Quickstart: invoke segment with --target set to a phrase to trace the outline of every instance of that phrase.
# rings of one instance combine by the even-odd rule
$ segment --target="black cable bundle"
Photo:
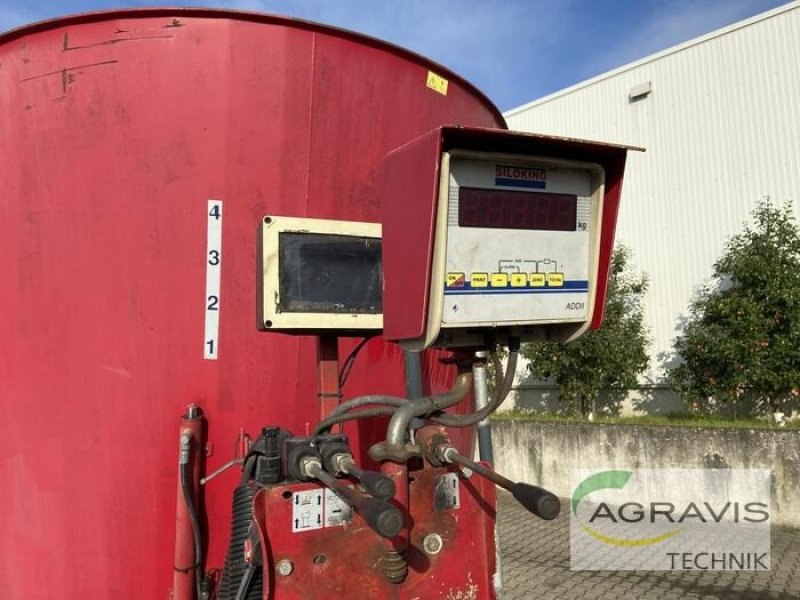
[[[248,571],[248,566],[244,554],[245,543],[250,534],[251,526],[253,526],[252,507],[256,489],[247,482],[243,482],[235,488],[233,496],[231,534],[223,572],[218,591],[218,600],[258,600],[262,599],[263,579],[261,567],[252,570],[248,575],[251,579],[245,589],[243,595],[238,595],[242,580]]]

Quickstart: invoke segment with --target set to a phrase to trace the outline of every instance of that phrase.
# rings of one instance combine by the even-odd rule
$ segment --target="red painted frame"
[[[605,190],[600,247],[597,294],[590,327],[595,330],[602,323],[613,244],[627,152],[638,148],[568,138],[473,127],[459,127],[450,125],[435,129],[389,153],[383,162],[382,172],[384,272],[384,337],[392,340],[415,339],[421,337],[426,329],[433,251],[435,216],[438,194],[441,153],[451,149],[537,155],[599,164],[605,170]]]

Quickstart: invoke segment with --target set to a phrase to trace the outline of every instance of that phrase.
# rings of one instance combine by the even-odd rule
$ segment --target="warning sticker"
[[[323,489],[315,489],[304,491],[296,492],[293,497],[292,524],[292,531],[295,532],[315,530],[323,527]]]
[[[443,95],[447,95],[448,87],[448,80],[432,71],[428,71],[427,79],[426,83],[427,87]]]
[[[348,505],[331,490],[326,490],[324,498],[324,527],[333,527],[345,524],[352,519],[352,508]]]

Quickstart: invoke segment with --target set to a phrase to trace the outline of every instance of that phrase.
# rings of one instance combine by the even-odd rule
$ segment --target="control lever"
[[[437,449],[439,457],[446,463],[456,463],[473,471],[485,477],[501,487],[511,492],[515,499],[523,505],[528,511],[545,520],[551,520],[557,517],[560,511],[560,501],[558,497],[550,492],[540,487],[520,482],[514,482],[459,454],[455,447],[448,445],[443,445]]]
[[[302,472],[307,476],[318,480],[338,495],[341,499],[355,510],[374,531],[383,537],[388,538],[395,537],[403,527],[404,521],[402,514],[398,509],[384,501],[377,498],[362,495],[351,488],[339,482],[336,478],[325,471],[319,458],[314,456],[307,456],[302,458],[300,467]]]
[[[359,480],[361,486],[367,494],[379,499],[388,501],[394,497],[395,491],[395,485],[393,481],[381,473],[363,470],[356,465],[348,445],[342,442],[335,441],[323,443],[320,447],[320,453],[324,468],[327,472],[335,475],[348,474]]]
[[[387,501],[393,498],[396,490],[394,482],[389,478],[378,472],[364,470],[357,466],[354,461],[352,455],[348,454],[336,454],[333,461],[338,471],[348,474],[359,480],[361,487],[370,495],[377,499]]]

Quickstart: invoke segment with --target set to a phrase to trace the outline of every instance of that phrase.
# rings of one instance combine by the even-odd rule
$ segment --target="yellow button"
[[[508,274],[504,273],[492,273],[491,278],[491,287],[508,287]]]
[[[464,287],[465,283],[465,274],[463,273],[453,272],[455,273],[447,273],[446,278],[446,286],[459,288]]]
[[[546,282],[546,277],[544,273],[530,273],[530,285],[533,287],[544,287]]]
[[[489,278],[487,273],[472,273],[471,276],[471,286],[474,288],[483,288],[488,287]]]
[[[557,273],[553,272],[548,274],[547,282],[549,287],[562,287],[564,284],[564,273]]]
[[[510,276],[511,287],[525,287],[527,283],[527,275],[524,273],[512,273]]]

